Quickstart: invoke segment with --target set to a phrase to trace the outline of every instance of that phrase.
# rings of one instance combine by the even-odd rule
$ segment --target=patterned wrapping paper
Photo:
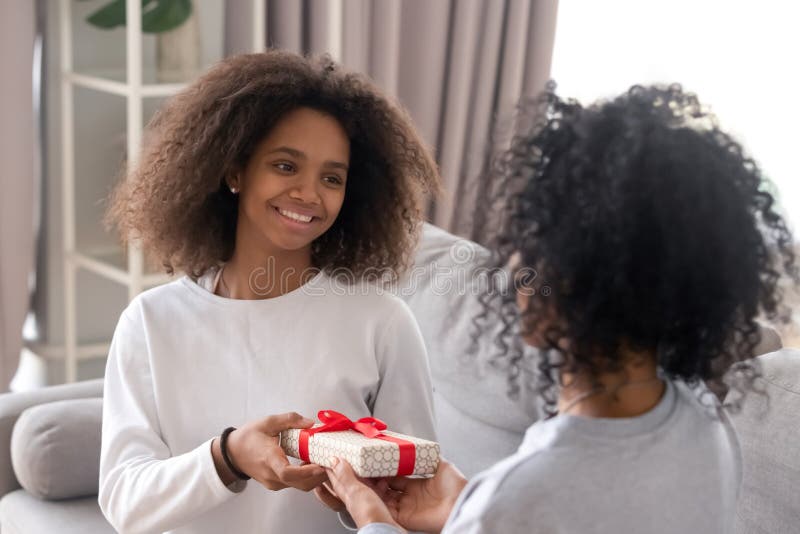
[[[400,461],[400,449],[398,444],[376,438],[371,438],[353,430],[321,432],[308,437],[308,461],[327,467],[332,467],[332,460],[337,457],[347,460],[352,466],[357,475],[363,478],[388,477],[397,475]],[[415,457],[412,475],[433,475],[438,467],[440,447],[438,443],[385,430],[381,434],[412,442],[415,447]],[[288,456],[300,458],[300,429],[292,429],[281,433],[281,446]]]

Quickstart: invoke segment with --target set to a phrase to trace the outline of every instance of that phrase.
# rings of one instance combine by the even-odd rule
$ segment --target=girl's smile
[[[314,214],[312,210],[291,207],[287,209],[270,205],[270,210],[276,214],[283,224],[285,224],[290,230],[305,231],[313,230],[313,226],[321,221],[320,217]]]

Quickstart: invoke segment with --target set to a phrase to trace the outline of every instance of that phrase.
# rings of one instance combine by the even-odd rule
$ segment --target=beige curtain
[[[0,2],[0,104],[0,160],[2,167],[0,174],[0,391],[6,391],[17,369],[22,342],[22,327],[29,305],[28,280],[33,267],[34,249],[34,199],[35,191],[34,168],[34,119],[32,81],[35,23],[34,2],[27,0],[8,0]]]
[[[520,98],[537,94],[549,79],[558,0],[267,0],[267,45],[303,53],[329,52],[348,67],[367,73],[388,92],[398,97],[409,110],[423,136],[435,150],[443,175],[446,195],[430,208],[433,223],[459,235],[481,241],[486,232],[485,222],[475,208],[487,185],[483,179],[488,163],[488,145],[496,120],[509,117]],[[249,8],[244,0],[228,0],[226,11],[226,50],[231,53],[247,49],[246,32],[241,31]]]

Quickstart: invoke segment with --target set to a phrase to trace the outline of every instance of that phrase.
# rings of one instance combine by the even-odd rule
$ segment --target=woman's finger
[[[407,487],[410,480],[413,480],[406,477],[394,477],[387,479],[387,483],[390,488],[397,491],[405,491]]]
[[[398,493],[389,487],[387,479],[378,479],[372,487],[373,490],[381,499],[385,501],[390,498],[390,493]]]
[[[345,504],[350,504],[347,497],[356,489],[363,484],[358,480],[351,466],[347,461],[335,458],[333,467],[326,470],[334,491]]]
[[[331,509],[338,512],[345,510],[346,508],[343,502],[333,494],[333,490],[329,488],[327,483],[324,483],[314,488],[315,496],[324,504]]]
[[[327,469],[329,478],[336,493],[344,503],[357,525],[361,527],[369,523],[380,522],[384,523],[395,524],[392,514],[381,498],[370,486],[359,479],[348,462],[340,459],[334,459],[333,469]]]
[[[339,500],[338,496],[333,489],[329,481],[325,481],[320,485],[329,493],[338,500]]]

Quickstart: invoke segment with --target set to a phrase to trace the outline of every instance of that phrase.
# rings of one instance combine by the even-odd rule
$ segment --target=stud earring
[[[239,189],[235,187],[231,187],[230,189],[231,193],[236,194],[239,192]]]

